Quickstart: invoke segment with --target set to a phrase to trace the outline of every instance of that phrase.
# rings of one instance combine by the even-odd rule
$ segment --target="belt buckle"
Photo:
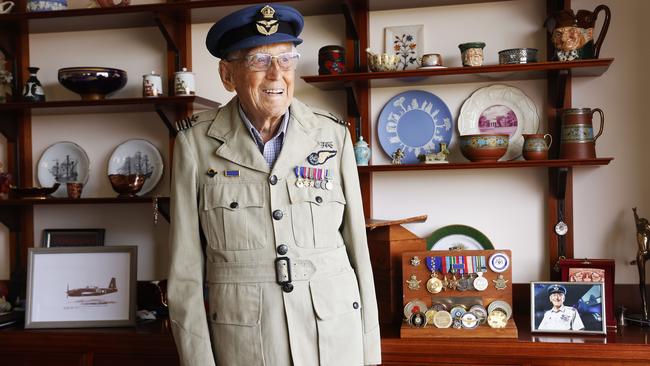
[[[283,285],[288,284],[292,282],[291,269],[291,263],[290,258],[286,257],[279,257],[275,259],[275,267],[276,281],[279,285]]]

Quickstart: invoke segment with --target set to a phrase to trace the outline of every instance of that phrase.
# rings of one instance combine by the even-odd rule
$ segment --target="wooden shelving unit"
[[[323,90],[341,89],[355,83],[368,82],[370,87],[393,87],[414,86],[438,84],[449,84],[519,80],[543,79],[547,77],[549,72],[564,70],[571,70],[573,77],[600,76],[606,71],[615,59],[609,58],[563,62],[553,61],[524,64],[500,65],[487,65],[476,67],[454,67],[435,69],[395,71],[389,72],[364,72],[329,75],[303,76],[303,80]]]
[[[72,204],[76,205],[81,204],[129,204],[152,203],[154,197],[135,197],[131,198],[127,197],[123,198],[113,197],[90,197],[77,199],[48,197],[46,198],[13,198],[4,200],[0,200],[0,208],[7,206],[24,206],[47,205],[57,205],[66,204],[64,205]]]
[[[556,160],[544,160],[532,161],[520,160],[492,162],[468,162],[454,163],[432,164],[412,164],[390,165],[380,165],[358,166],[359,173],[385,172],[414,171],[437,170],[481,169],[508,168],[529,168],[533,167],[546,168],[556,168],[580,166],[593,166],[608,165],[614,158],[597,158],[595,159],[573,160],[560,159]]]

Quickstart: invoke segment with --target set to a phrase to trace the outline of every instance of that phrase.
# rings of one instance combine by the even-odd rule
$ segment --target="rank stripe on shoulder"
[[[198,119],[198,117],[196,114],[191,116],[175,121],[174,126],[176,131],[178,132],[189,129],[190,128],[195,124]]]

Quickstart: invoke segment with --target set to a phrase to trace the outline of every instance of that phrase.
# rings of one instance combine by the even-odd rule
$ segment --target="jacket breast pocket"
[[[265,365],[263,354],[261,332],[261,314],[262,290],[259,285],[251,284],[210,284],[209,291],[210,324],[213,348],[217,365],[222,366],[240,365],[253,366],[261,366]]]
[[[346,201],[340,185],[334,184],[332,190],[328,190],[305,187],[299,188],[291,181],[287,181],[291,204],[292,228],[297,246],[307,248],[333,248],[343,245],[343,241],[339,231],[343,218]]]
[[[341,275],[310,281],[310,289],[314,308],[317,318],[318,341],[320,353],[320,365],[326,366],[333,365],[363,365],[363,334],[360,296],[356,276],[352,270]]]
[[[227,183],[223,184],[204,185],[203,192],[202,226],[210,246],[214,249],[221,250],[249,250],[263,248],[268,240],[269,225],[268,220],[268,215],[264,215],[264,185],[257,183]]]

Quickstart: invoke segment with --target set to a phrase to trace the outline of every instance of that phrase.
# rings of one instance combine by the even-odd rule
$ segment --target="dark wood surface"
[[[153,197],[145,196],[143,197],[126,197],[122,198],[114,197],[92,197],[76,199],[48,197],[43,199],[33,198],[20,198],[0,200],[0,207],[5,206],[26,206],[60,204],[104,204],[127,203],[152,203]]]
[[[128,112],[153,111],[156,106],[168,107],[167,106],[173,107],[190,104],[197,110],[212,109],[219,107],[221,103],[197,96],[166,96],[154,98],[109,98],[101,100],[72,100],[48,101],[39,103],[18,101],[0,104],[0,112],[7,110],[31,110],[32,115],[72,114],[89,113],[109,113],[114,112],[119,113]]]
[[[370,81],[370,87],[397,87],[422,85],[468,83],[481,82],[492,82],[510,80],[519,80],[542,79],[547,77],[549,72],[560,70],[571,70],[573,76],[598,76],[603,74],[615,59],[612,58],[601,59],[583,60],[563,62],[551,61],[523,64],[501,65],[487,65],[476,67],[451,67],[438,69],[393,71],[389,72],[363,72],[328,75],[302,76],[302,79],[321,89],[327,90],[340,89],[351,83]]]
[[[479,169],[508,168],[543,167],[547,168],[554,167],[591,166],[608,165],[614,158],[597,158],[595,159],[573,160],[560,159],[552,160],[538,160],[534,161],[520,160],[492,162],[468,162],[437,164],[411,164],[389,165],[379,165],[359,166],[358,169],[361,173],[387,171],[408,171],[433,170]]]

